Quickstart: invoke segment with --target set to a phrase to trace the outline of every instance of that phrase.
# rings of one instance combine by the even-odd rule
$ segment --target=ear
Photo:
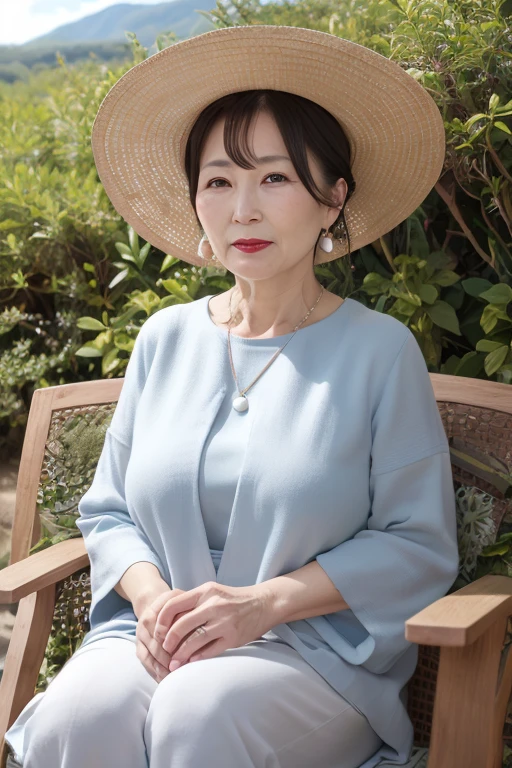
[[[328,208],[327,215],[327,221],[326,228],[330,227],[336,220],[344,204],[348,191],[348,184],[342,176],[336,183],[332,189],[332,198],[338,202],[335,206]]]

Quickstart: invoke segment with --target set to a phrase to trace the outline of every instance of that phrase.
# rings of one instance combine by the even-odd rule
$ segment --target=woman
[[[127,768],[227,768],[353,768],[406,763],[412,747],[412,727],[406,711],[406,685],[416,666],[417,647],[404,639],[404,620],[446,593],[456,577],[458,563],[454,499],[448,444],[422,354],[412,332],[397,320],[323,289],[312,267],[377,239],[416,209],[438,178],[444,155],[444,128],[435,104],[416,81],[384,57],[334,36],[297,28],[258,26],[217,30],[174,45],[131,69],[111,90],[98,111],[91,140],[102,183],[117,209],[148,242],[193,264],[218,263],[236,276],[233,289],[158,311],[145,322],[137,338],[92,485],[80,501],[78,523],[91,559],[91,631],[43,695],[35,696],[6,735],[20,762],[29,768],[86,768],[118,765]]]

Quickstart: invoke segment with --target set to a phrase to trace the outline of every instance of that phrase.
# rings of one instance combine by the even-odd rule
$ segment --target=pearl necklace
[[[248,386],[242,390],[240,389],[233,362],[230,338],[231,330],[231,324],[228,328],[228,349],[231,367],[234,379],[239,392],[239,396],[233,399],[232,404],[233,408],[239,412],[244,412],[248,410],[249,406],[249,402],[245,393],[252,387],[273,362],[306,320],[312,311],[315,309],[323,294],[324,288],[322,287],[320,294],[314,305],[305,316],[301,323],[294,328],[294,332],[290,338],[285,343],[273,356],[264,368]],[[231,311],[231,303],[232,293],[230,299],[230,307],[231,323],[233,319]]]

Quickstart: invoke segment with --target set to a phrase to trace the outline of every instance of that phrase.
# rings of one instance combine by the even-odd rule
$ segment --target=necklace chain
[[[229,303],[230,313],[230,324],[228,327],[228,349],[231,367],[234,379],[240,395],[241,397],[245,397],[245,393],[250,389],[269,367],[293,337],[307,319],[311,313],[316,307],[322,297],[324,290],[323,285],[321,291],[313,307],[309,310],[301,322],[294,328],[294,332],[290,338],[276,352],[264,368],[248,386],[241,390],[239,385],[234,366],[233,361],[230,339],[231,329],[231,324],[233,320],[231,309],[231,304],[232,294],[231,294]]]

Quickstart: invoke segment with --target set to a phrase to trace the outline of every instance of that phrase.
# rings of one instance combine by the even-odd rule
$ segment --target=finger
[[[164,668],[168,670],[169,664],[171,657],[162,647],[162,646],[153,636],[150,628],[151,624],[147,625],[143,622],[140,622],[136,632],[137,637],[144,645],[154,660],[160,664]]]
[[[148,604],[147,609],[155,615],[155,621],[161,609],[166,603],[170,598],[171,594],[169,590],[168,592],[164,592],[157,596],[152,602]]]
[[[199,660],[213,658],[217,656],[229,647],[224,638],[221,637],[208,644],[195,653],[189,658],[189,662],[193,662]]]
[[[172,626],[177,614],[190,611],[195,607],[200,597],[200,593],[192,591],[173,597],[169,598],[159,612],[156,621],[154,635],[156,639],[163,643],[169,628]]]
[[[191,610],[173,622],[172,626],[167,627],[166,634],[162,642],[162,646],[164,650],[173,655],[184,640],[198,629],[201,625],[205,624],[212,618],[211,609],[200,607],[195,610]]]
[[[169,669],[164,666],[154,659],[143,642],[138,640],[136,654],[139,659],[150,676],[157,682],[159,682],[166,677],[170,673]]]
[[[193,655],[198,653],[206,646],[212,642],[218,640],[221,636],[221,631],[214,626],[208,625],[202,629],[197,628],[187,636],[171,655],[173,661],[179,661],[183,663],[190,660]]]

